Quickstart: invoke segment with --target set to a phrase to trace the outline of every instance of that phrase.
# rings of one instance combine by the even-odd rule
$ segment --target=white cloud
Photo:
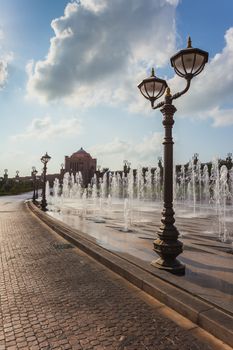
[[[16,141],[30,139],[44,139],[60,137],[65,137],[68,135],[76,134],[80,134],[82,127],[79,119],[77,118],[54,120],[49,116],[42,118],[37,118],[33,119],[30,125],[29,125],[24,133],[18,134],[11,137],[11,141]]]
[[[13,54],[11,53],[3,53],[1,54],[0,55],[0,89],[1,89],[6,85],[8,77],[8,72],[9,64],[13,59]],[[1,30],[0,32],[0,37],[1,35]],[[1,36],[0,38],[1,40]]]
[[[192,117],[204,119],[211,118],[215,127],[231,125],[233,124],[233,49],[233,27],[226,30],[225,37],[226,44],[222,51],[214,56],[206,66],[203,72],[195,78],[192,81],[190,89],[187,94],[174,102],[178,109],[177,116]],[[182,84],[185,85],[185,81],[177,77],[175,77],[169,81],[173,93],[182,88]],[[225,107],[227,104],[228,108]]]
[[[4,47],[5,34],[3,29],[0,25],[0,89],[4,88],[7,82],[9,70],[9,64],[13,59],[13,53],[11,52],[7,52],[7,51]]]
[[[126,141],[115,138],[112,142],[106,143],[108,144],[97,145],[91,148],[90,151],[93,156],[98,158],[98,161],[102,162],[103,160],[113,168],[119,167],[124,159],[128,159],[136,167],[138,163],[142,163],[142,165],[147,165],[149,164],[154,165],[157,161],[157,157],[162,154],[162,142],[163,136],[161,132],[156,132],[144,138],[141,142],[137,143],[130,141]]]
[[[108,155],[108,154],[112,155],[120,153],[122,154],[123,153],[125,154],[130,147],[130,143],[125,141],[120,140],[117,138],[115,138],[112,142],[105,144],[94,146],[91,151],[93,153],[97,155]]]
[[[233,125],[233,108],[229,109],[220,109],[217,107],[207,113],[212,119],[213,117],[213,126],[216,127],[222,127],[226,126]]]
[[[137,102],[139,94],[136,87],[139,81],[145,77],[145,71],[153,65],[160,67],[165,65],[175,48],[175,9],[179,0],[121,0],[81,0],[83,1],[68,3],[63,16],[52,21],[52,25],[55,35],[51,40],[49,51],[46,58],[27,67],[28,77],[27,91],[29,96],[38,98],[43,101],[49,101],[63,98],[67,103],[79,106],[89,106],[104,103],[123,103],[133,109],[133,104]]]
[[[97,13],[104,9],[107,5],[107,0],[86,0],[81,2],[84,7],[89,10]]]

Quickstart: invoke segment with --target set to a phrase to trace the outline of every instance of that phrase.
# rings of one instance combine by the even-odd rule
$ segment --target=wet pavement
[[[233,315],[233,257],[232,242],[219,242],[218,229],[218,222],[215,216],[205,213],[187,214],[187,211],[177,210],[176,225],[181,233],[181,239],[184,244],[184,252],[179,258],[186,266],[186,272],[185,276],[175,276],[165,272],[155,271],[163,278],[172,283],[179,285],[190,293],[210,302],[222,309]],[[99,245],[111,251],[116,252],[139,264],[151,270],[150,262],[156,258],[156,254],[153,250],[153,241],[156,237],[156,232],[159,227],[161,215],[159,207],[144,207],[143,211],[135,209],[133,216],[133,223],[130,227],[130,232],[124,232],[124,219],[119,205],[113,206],[111,211],[106,211],[99,215],[97,210],[95,215],[87,211],[85,216],[74,207],[76,206],[72,203],[59,212],[48,212],[48,214],[61,221],[93,238]],[[230,220],[227,224],[228,231],[233,231],[233,224]]]

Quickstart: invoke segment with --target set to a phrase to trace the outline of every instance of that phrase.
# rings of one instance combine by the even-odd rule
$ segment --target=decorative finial
[[[151,76],[154,77],[155,75],[155,71],[153,67],[151,71]]]
[[[187,48],[192,48],[192,43],[190,35],[189,37],[188,35]]]
[[[167,87],[166,90],[166,96],[171,96],[171,92],[169,87]]]

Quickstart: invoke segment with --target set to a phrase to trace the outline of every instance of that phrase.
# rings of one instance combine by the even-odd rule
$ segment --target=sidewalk
[[[24,204],[8,197],[0,200],[0,241],[1,245],[0,280],[0,350],[27,349],[65,349],[102,350],[106,349],[131,350],[165,350],[186,349],[192,350],[231,349],[226,345],[167,307],[148,296],[143,292],[106,268],[66,241],[29,213]]]

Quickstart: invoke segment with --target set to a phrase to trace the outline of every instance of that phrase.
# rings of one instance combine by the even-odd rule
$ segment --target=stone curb
[[[43,212],[31,202],[27,202],[26,205],[29,210],[56,232],[68,241],[73,244],[86,253],[142,290],[176,311],[227,344],[233,347],[233,317],[210,303],[207,302],[160,278],[141,268],[137,265],[112,252],[96,244],[80,231],[72,229],[67,225],[57,220],[50,217]]]

